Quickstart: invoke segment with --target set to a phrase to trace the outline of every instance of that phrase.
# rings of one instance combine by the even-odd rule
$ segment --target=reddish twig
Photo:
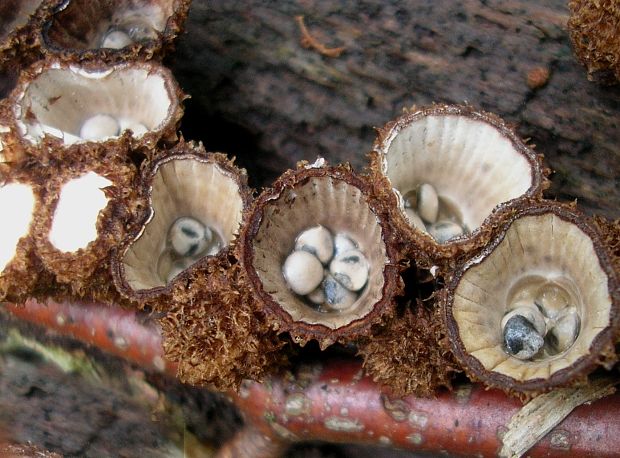
[[[485,389],[477,385],[465,385],[450,393],[444,392],[435,399],[414,398],[390,399],[382,393],[379,386],[363,375],[361,365],[355,361],[331,361],[322,365],[302,366],[295,377],[275,378],[264,383],[246,382],[238,394],[230,393],[231,398],[244,414],[248,424],[221,452],[221,457],[231,453],[236,456],[276,456],[286,444],[299,440],[316,440],[336,442],[386,444],[405,449],[438,452],[478,454],[482,456],[495,456],[501,446],[500,439],[511,418],[521,407],[520,403],[498,391]],[[173,364],[160,365],[159,359],[163,357],[159,330],[154,325],[140,321],[135,313],[106,306],[81,306],[51,302],[45,306],[29,300],[23,307],[7,305],[6,309],[17,317],[87,342],[146,368],[176,372]],[[590,456],[605,457],[618,456],[617,439],[620,435],[620,394],[615,394],[597,402],[579,407],[530,451],[527,456]]]
[[[243,428],[228,442],[221,447],[216,454],[216,458],[270,458],[280,456],[288,447],[288,441],[277,438],[263,433],[251,425],[248,425]]]
[[[501,447],[500,438],[511,418],[522,406],[519,402],[496,390],[487,391],[480,385],[464,385],[450,393],[444,392],[435,399],[408,397],[401,399],[388,399],[369,378],[362,376],[360,364],[352,361],[329,362],[324,368],[309,368],[292,380],[274,380],[267,386],[256,383],[247,383],[234,401],[254,426],[265,430],[269,428],[276,437],[295,439],[374,444],[383,443],[405,449],[485,456],[495,456]],[[528,456],[568,456],[590,456],[605,457],[618,456],[617,438],[620,433],[620,397],[616,394],[587,406],[580,406],[544,439],[528,452]]]
[[[300,29],[302,35],[301,40],[301,45],[305,48],[309,48],[314,49],[322,55],[335,58],[340,56],[346,49],[345,47],[328,48],[311,35],[304,23],[304,16],[299,15],[295,17]]]
[[[163,356],[161,333],[159,327],[152,321],[147,321],[145,316],[140,320],[137,314],[117,307],[94,304],[72,304],[49,301],[44,304],[30,299],[23,305],[6,304],[5,309],[18,318],[94,346],[104,351],[132,362],[148,370],[176,374],[176,365],[165,360]]]

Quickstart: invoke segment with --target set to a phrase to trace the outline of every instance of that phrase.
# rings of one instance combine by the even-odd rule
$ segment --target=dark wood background
[[[615,218],[620,217],[620,87],[600,87],[588,81],[584,70],[572,55],[566,24],[569,14],[566,0],[465,0],[457,2],[432,0],[404,1],[267,1],[194,0],[185,34],[180,40],[171,64],[183,88],[191,95],[182,128],[186,138],[203,140],[207,147],[237,155],[240,164],[248,168],[253,186],[267,185],[279,174],[299,160],[323,156],[333,162],[347,161],[362,169],[378,128],[401,113],[403,108],[435,102],[468,103],[492,112],[517,125],[521,137],[530,138],[555,172],[549,196],[564,199],[577,199],[585,210]],[[336,59],[302,47],[296,16],[302,14],[311,33],[328,47],[344,46],[346,50]],[[547,84],[536,89],[528,85],[528,74],[539,69],[550,72]]]

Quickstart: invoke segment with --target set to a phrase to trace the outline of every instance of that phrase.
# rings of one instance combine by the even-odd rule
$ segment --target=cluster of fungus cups
[[[44,291],[52,280],[72,285],[71,294],[116,287],[109,297],[172,313],[163,320],[167,341],[187,379],[227,386],[279,362],[282,343],[273,332],[287,332],[300,345],[316,339],[322,349],[336,342],[356,342],[371,375],[390,385],[390,377],[411,378],[405,383],[391,380],[401,394],[417,389],[426,394],[438,384],[448,384],[448,371],[437,328],[442,326],[453,354],[470,377],[511,392],[535,392],[580,380],[599,364],[613,365],[620,321],[618,255],[607,247],[604,230],[569,206],[541,201],[548,180],[540,158],[497,116],[466,106],[435,105],[410,112],[381,128],[372,153],[369,177],[357,175],[347,166],[328,167],[320,160],[285,173],[251,205],[246,173],[221,154],[207,154],[202,146],[182,141],[175,146],[184,97],[167,68],[145,60],[162,57],[182,28],[191,0],[9,0],[0,5],[0,71],[20,50],[20,43],[32,43],[24,64],[36,54],[55,57],[25,70],[0,110],[0,156],[11,177],[0,185],[0,203],[19,198],[23,203],[0,229],[0,300],[22,300],[36,287]],[[434,309],[407,298],[397,307],[395,298],[403,293],[402,270],[405,258],[446,281]],[[233,339],[252,343],[219,353],[217,364],[202,360],[207,351],[221,349]],[[386,353],[413,351],[403,370],[393,368],[402,360]],[[79,201],[86,189],[92,195],[86,209]],[[147,157],[140,175],[135,164]],[[431,322],[441,314],[443,323]]]
[[[581,380],[600,363],[608,367],[615,359],[614,345],[618,328],[617,270],[609,261],[613,254],[606,250],[599,234],[572,208],[544,201],[541,196],[548,183],[541,156],[536,154],[497,116],[466,106],[434,105],[407,113],[380,130],[371,157],[371,171],[375,179],[377,192],[392,202],[390,217],[407,256],[415,261],[418,269],[427,269],[446,286],[430,297],[443,320],[444,335],[456,360],[471,378],[510,392],[532,393]],[[385,381],[385,375],[372,373],[375,367],[384,372],[400,371],[385,364],[372,364],[371,375]]]
[[[355,174],[347,166],[329,167],[321,160],[311,165],[303,164],[296,170],[287,172],[257,198],[240,235],[237,253],[248,280],[244,287],[249,288],[275,330],[289,333],[294,341],[302,345],[315,338],[322,348],[339,341],[344,342],[369,333],[371,327],[393,312],[393,299],[402,289],[398,263],[400,255],[391,242],[392,232],[387,219],[383,202],[372,196],[370,181]]]
[[[605,243],[607,234],[572,206],[546,201],[532,201],[505,213],[493,240],[482,252],[457,267],[444,292],[443,309],[446,326],[453,352],[471,378],[510,392],[533,393],[581,381],[600,364],[610,369],[616,359],[615,348],[620,322],[620,299],[617,255]]]
[[[154,63],[143,62],[108,65],[97,61],[82,66],[51,59],[35,65],[21,74],[17,85],[5,102],[2,117],[6,128],[2,134],[3,156],[11,170],[31,169],[31,179],[39,183],[41,209],[35,217],[33,233],[37,254],[46,268],[60,283],[71,285],[71,291],[81,297],[88,290],[109,291],[109,300],[116,300],[120,296],[114,291],[108,269],[111,251],[125,238],[135,216],[140,210],[143,202],[137,190],[137,168],[131,156],[135,151],[147,155],[163,142],[175,140],[177,126],[182,114],[182,94],[168,69]],[[102,118],[101,113],[107,113],[103,118],[117,119],[130,129],[125,132],[106,130],[106,123],[91,121]]]

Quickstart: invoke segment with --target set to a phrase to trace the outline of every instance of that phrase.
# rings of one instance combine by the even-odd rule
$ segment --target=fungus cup
[[[40,187],[29,179],[28,174],[24,174],[17,170],[12,170],[11,177],[7,178],[0,176],[0,208],[4,216],[0,229],[0,302],[5,301],[21,303],[35,294],[35,290],[42,289],[50,286],[50,279],[36,255],[34,247],[35,222],[43,207]]]
[[[385,212],[385,204],[372,195],[370,182],[365,178],[355,175],[348,166],[328,167],[320,160],[313,164],[301,163],[297,170],[287,172],[257,198],[241,234],[237,254],[248,280],[242,287],[248,288],[257,299],[257,305],[266,316],[271,326],[278,331],[290,333],[294,341],[302,345],[315,338],[323,349],[335,342],[347,342],[371,333],[371,328],[393,313],[394,297],[402,291],[402,281],[400,277],[399,254],[392,241],[392,231]],[[291,252],[295,252],[296,239],[303,231],[317,225],[324,227],[332,234],[345,234],[356,244],[368,263],[366,284],[346,307],[330,307],[329,300],[324,304],[315,304],[292,290],[283,268]],[[323,282],[325,293],[329,296],[329,288],[345,285],[332,270],[333,260]]]
[[[570,0],[569,5],[571,14],[568,23],[570,37],[574,52],[579,60],[586,68],[589,80],[606,85],[617,84],[620,79],[620,4],[615,0],[600,0],[596,1],[584,0]]]
[[[147,208],[135,230],[118,249],[113,261],[113,275],[116,286],[124,296],[143,305],[147,302],[154,308],[169,308],[168,296],[174,283],[186,278],[191,266],[218,256],[226,256],[227,248],[235,238],[252,193],[247,186],[246,170],[238,169],[224,154],[206,153],[202,145],[182,142],[150,164],[143,173],[141,193],[148,199]],[[178,220],[188,218],[213,233],[200,251],[194,250],[190,253],[178,253],[171,238]],[[183,227],[186,231],[192,228]]]
[[[32,37],[41,28],[44,16],[43,11],[44,0],[3,0],[0,4],[0,69],[8,65],[27,61],[33,58],[34,48]]]
[[[119,299],[109,273],[110,253],[126,236],[136,215],[143,210],[144,200],[136,190],[137,168],[126,158],[112,150],[107,150],[108,157],[101,153],[102,162],[96,165],[89,161],[67,163],[58,161],[48,165],[45,175],[39,170],[38,175],[44,189],[43,206],[34,223],[34,237],[37,253],[46,268],[55,275],[57,281],[70,286],[72,293],[78,297],[108,301]]]
[[[380,129],[371,154],[371,173],[376,184],[376,192],[392,203],[390,217],[408,255],[421,267],[429,268],[434,265],[450,267],[460,257],[485,245],[492,235],[491,215],[501,207],[523,197],[539,197],[548,184],[540,155],[536,155],[499,117],[467,106],[432,105],[406,114]]]
[[[42,46],[44,53],[57,56],[73,61],[99,59],[108,62],[119,62],[137,59],[160,59],[173,48],[174,39],[181,33],[188,13],[191,0],[65,0],[59,2],[42,30]]]
[[[508,392],[533,393],[549,390],[554,387],[580,382],[600,364],[609,369],[616,361],[615,345],[620,327],[620,272],[618,259],[618,228],[586,217],[570,205],[548,202],[529,201],[505,212],[497,233],[492,242],[479,254],[458,267],[443,292],[443,310],[446,329],[454,354],[470,377]]]
[[[176,130],[183,112],[181,102],[184,97],[169,70],[157,64],[146,62],[127,63],[111,66],[101,61],[95,61],[83,66],[76,66],[58,61],[48,61],[37,64],[21,74],[17,85],[6,102],[2,118],[9,131],[3,137],[11,152],[6,159],[15,163],[26,157],[32,157],[41,162],[52,160],[80,160],[92,150],[96,152],[111,150],[129,141],[131,150],[139,150],[148,155],[160,142],[172,142],[177,139]],[[117,123],[117,129],[101,129],[102,123],[95,123],[96,129],[89,128],[89,123],[93,118],[104,115]],[[106,148],[94,148],[103,144]]]

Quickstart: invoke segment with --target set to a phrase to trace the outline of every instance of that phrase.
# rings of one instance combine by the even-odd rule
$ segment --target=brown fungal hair
[[[39,57],[38,50],[38,41],[34,38],[41,28],[46,17],[48,0],[3,0],[0,4],[0,70],[10,67],[20,67],[30,64]]]
[[[250,291],[236,286],[246,282],[243,271],[234,258],[225,254],[188,270],[181,281],[171,284],[169,311],[159,320],[162,327],[165,355],[167,359],[178,363],[177,375],[182,382],[200,386],[207,386],[221,391],[238,390],[243,379],[261,380],[275,369],[287,365],[286,355],[282,347],[286,344],[269,327],[262,311],[256,304],[256,299]]]
[[[568,25],[573,50],[581,64],[586,68],[589,80],[606,85],[617,84],[620,79],[620,22],[620,4],[615,0],[571,0],[569,4],[570,14]]]
[[[460,369],[444,342],[446,338],[442,324],[440,309],[434,304],[434,300],[425,304],[414,299],[411,304],[406,306],[402,312],[396,314],[383,329],[372,336],[361,339],[358,343],[358,350],[363,359],[363,366],[366,373],[392,395],[401,397],[409,395],[422,396],[432,396],[441,387],[452,388],[452,378]]]

